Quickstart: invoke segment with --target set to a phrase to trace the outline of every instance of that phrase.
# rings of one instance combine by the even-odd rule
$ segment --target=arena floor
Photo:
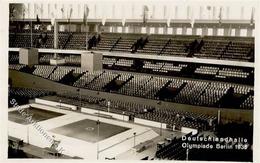
[[[45,110],[35,108],[31,107],[29,108],[25,108],[24,111],[25,112],[29,115],[32,115],[32,119],[38,122],[46,120],[60,116],[64,115],[64,114],[56,112]],[[28,116],[25,117],[20,114],[17,110],[13,110],[15,111],[8,112],[8,119],[11,121],[21,124],[25,125],[30,124],[24,119]]]
[[[92,143],[96,143],[97,142],[105,139],[123,132],[129,129],[131,128],[129,128],[118,126],[101,122],[99,127],[100,127],[99,137],[98,138],[97,122],[92,120],[86,119],[79,121],[50,130],[51,132],[79,139]]]

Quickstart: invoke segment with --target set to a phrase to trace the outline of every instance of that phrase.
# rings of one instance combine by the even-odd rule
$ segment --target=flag
[[[143,8],[143,23],[145,24],[147,22],[148,16],[148,10],[149,12],[148,6],[145,5]]]
[[[220,7],[219,16],[219,24],[223,23],[222,22],[222,7]]]
[[[126,19],[124,17],[122,20],[122,26],[125,26]]]
[[[71,7],[69,13],[68,17],[68,21],[69,23],[72,15],[73,9]]]
[[[251,13],[250,25],[253,25],[254,21],[254,13],[255,11],[253,6]]]
[[[62,19],[64,16],[64,10],[65,9],[61,8],[62,15]]]
[[[26,12],[24,8],[23,11],[23,22],[25,17],[25,12]]]
[[[39,24],[40,24],[40,20],[38,15],[37,13],[36,19],[36,23]]]
[[[51,24],[53,27],[55,23],[55,19],[53,11],[51,15],[52,16],[51,20]]]
[[[89,14],[89,9],[87,5],[85,5],[84,8],[83,23],[86,24],[87,22],[87,18]]]

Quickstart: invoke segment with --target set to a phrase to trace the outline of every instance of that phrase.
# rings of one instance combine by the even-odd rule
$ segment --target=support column
[[[217,36],[218,32],[218,29],[215,27],[213,27],[213,36]]]
[[[182,35],[187,35],[187,27],[185,25],[182,29]]]
[[[241,27],[235,29],[235,36],[240,36],[241,29],[239,28]]]
[[[177,27],[173,27],[172,30],[173,31],[172,34],[175,35],[177,34]]]
[[[100,25],[96,24],[94,28],[94,32],[99,32],[100,31],[99,28],[100,30]]]
[[[167,26],[166,26],[164,27],[163,28],[163,34],[167,34]]]
[[[113,34],[114,33],[119,32],[117,30],[117,26],[113,26],[112,29]]]
[[[254,32],[252,32],[253,30],[253,29],[249,27],[248,29],[247,27],[247,37],[252,37],[252,33]]]
[[[53,41],[54,45],[54,49],[57,49],[58,47],[58,28],[59,30],[58,26],[59,26],[57,22],[55,20],[54,27],[54,43]]]
[[[148,26],[146,26],[146,33],[149,34],[150,34],[150,27]]]
[[[122,28],[122,33],[126,33],[126,27],[124,25]]]
[[[202,30],[202,36],[208,35],[208,28],[207,27],[203,27]]]
[[[129,26],[129,32],[127,33],[134,33],[134,27],[133,26]]]
[[[197,33],[197,28],[193,27],[192,30],[192,35],[196,35]]]
[[[159,33],[159,27],[154,27],[154,33],[157,34]]]
[[[224,36],[229,36],[229,32],[230,34],[229,29],[229,28],[224,28]]]

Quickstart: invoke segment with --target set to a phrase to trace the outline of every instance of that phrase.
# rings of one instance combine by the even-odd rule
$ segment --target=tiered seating
[[[117,113],[128,115],[132,114],[134,115],[141,114],[147,112],[147,110],[152,110],[153,108],[152,106],[140,104],[135,103],[131,102],[116,100],[107,99],[101,102],[100,101],[100,105],[104,107],[108,107],[108,100],[110,103],[110,109],[112,109],[116,110]]]
[[[19,54],[14,53],[10,52],[9,53],[9,64],[12,64],[20,62],[19,61]]]
[[[232,42],[228,47],[224,53],[222,57],[222,58],[231,60],[233,59],[246,60],[250,60],[251,58],[252,57],[248,56],[252,48],[253,49],[254,49],[254,45],[253,42],[247,42],[243,41],[241,42]]]
[[[131,76],[132,78],[132,75],[128,73],[120,73],[120,75],[117,80],[119,81],[126,82]]]
[[[137,47],[137,53],[157,54],[164,55],[175,55],[185,57],[187,57],[190,51],[192,54],[188,56],[207,58],[222,59],[234,60],[253,61],[254,57],[254,38],[228,37],[221,37],[213,36],[215,37],[205,36],[203,38],[199,38],[196,36],[191,36],[189,37],[184,35],[178,36],[161,35],[157,35],[131,34],[107,33],[102,33],[100,42],[97,42],[97,46],[91,47],[95,50],[115,51],[119,51],[130,52],[135,53],[136,51],[132,49],[134,44],[142,37],[144,39],[148,37],[148,42],[145,43],[144,47]],[[59,32],[59,48],[74,49],[85,49],[86,41],[86,33],[72,33],[72,35],[67,32]],[[13,34],[15,33],[9,33],[9,47],[36,47],[35,43],[39,37],[39,33],[43,33],[45,31],[33,31],[32,38],[32,46],[31,43],[31,39],[30,30],[24,30],[19,33]],[[53,48],[53,44],[54,36],[52,32],[47,32],[47,38],[46,43],[41,44],[38,48]],[[195,39],[203,40],[203,44],[198,47],[196,46],[192,48],[189,46],[193,43]],[[88,34],[88,40],[94,35]],[[194,51],[196,53],[193,55]]]
[[[108,65],[106,66],[112,67],[116,62],[116,58],[113,58],[103,57],[103,65]]]
[[[53,56],[52,54],[41,54],[39,58],[39,63],[45,64],[49,64],[50,63],[50,59],[54,57]]]
[[[35,65],[35,69],[32,74],[43,77],[44,78],[48,78],[53,71],[56,67],[55,66],[45,65]]]
[[[86,49],[86,33],[73,33],[73,34],[69,42],[67,43],[66,48],[67,49]]]
[[[66,64],[71,65],[80,65],[81,63],[81,57],[78,55],[67,55],[64,57]]]
[[[212,106],[216,106],[216,103],[220,100],[223,95],[225,95],[230,87],[231,86],[224,83],[219,83],[211,82],[205,91],[199,98],[197,104],[199,105]]]
[[[185,64],[180,64],[168,63],[166,62],[159,71],[162,72],[168,73],[169,72],[181,72],[183,68],[187,67],[189,65]]]
[[[206,129],[206,127],[208,127],[210,121],[214,121],[216,118],[217,117],[200,114],[196,114],[191,112],[177,111],[176,109],[172,108],[163,108],[159,109],[156,109],[152,111],[145,114],[140,114],[135,117],[140,118],[158,122],[165,123],[169,125],[170,126],[177,128],[184,127],[188,127],[196,129]]]
[[[22,47],[26,48],[31,47],[31,38],[30,34],[24,33],[17,33],[14,40],[12,41],[14,42],[10,42],[10,46],[13,47]],[[12,35],[11,33],[10,35]]]
[[[181,138],[177,138],[175,137],[169,142],[163,142],[168,144],[164,144],[164,146],[157,150],[156,153],[156,159],[161,159],[166,160],[164,159],[171,160],[185,160],[186,156],[186,149],[182,147],[182,142]]]
[[[166,46],[161,55],[175,55],[184,57],[187,56],[188,52],[187,54],[187,47],[192,41],[193,40],[179,39],[171,39],[171,40],[167,46]]]
[[[221,58],[222,55],[227,46],[228,46],[229,42],[230,41],[218,40],[204,40],[204,46],[203,44],[201,51],[200,49],[200,53],[195,53],[194,55],[195,57],[210,58]]]
[[[156,72],[160,71],[160,70],[164,65],[166,63],[160,62],[153,63],[150,61],[144,61],[144,66],[143,67],[144,69],[148,69]]]
[[[157,38],[156,36],[152,37],[152,36],[147,40],[149,40],[148,43],[146,43],[145,47],[142,49],[138,49],[137,52],[140,53],[155,54],[159,54],[164,47],[167,42],[170,39],[166,38]]]
[[[26,67],[26,65],[16,64],[9,64],[9,69],[18,70],[18,71],[25,67]]]
[[[253,91],[253,88],[248,86],[236,85],[232,84],[231,86],[234,88],[234,93],[241,94],[246,94],[250,92],[251,91]]]
[[[116,51],[131,52],[132,50],[131,48],[138,38],[140,38],[140,35],[138,34],[130,34],[126,35],[122,35],[121,38],[114,48],[113,47],[112,51]]]
[[[133,63],[134,61],[130,59],[118,59],[118,61],[116,61],[115,65],[118,66],[128,67],[132,67],[133,65]]]
[[[95,71],[97,72],[88,72],[84,74],[84,75],[80,77],[81,78],[77,80],[73,85],[77,87],[81,87],[83,88],[91,82],[96,78],[102,74],[104,72],[100,71]]]
[[[243,72],[243,70],[242,69],[228,68],[222,68],[224,69],[220,69],[218,72],[218,76],[217,74],[216,77],[223,78],[233,77],[234,78],[244,78],[244,79],[248,77],[249,75],[249,73],[247,72]]]
[[[201,94],[205,90],[209,83],[208,82],[196,81],[184,81],[187,82],[186,86],[182,89],[178,95],[174,98],[174,102],[190,104],[196,105],[198,99]]]
[[[58,37],[58,41],[59,49],[63,49],[63,48],[65,45],[68,39],[69,35],[69,33],[67,32],[59,32]]]
[[[49,76],[49,80],[50,79],[54,81],[59,81],[66,75],[73,70],[73,67],[60,66]]]
[[[110,103],[109,112],[127,115],[133,115],[142,114],[148,111],[148,110],[152,110],[155,109],[151,106],[143,104],[139,104],[131,102],[127,102],[125,101],[108,99],[97,97],[90,96],[86,95],[82,95],[80,96],[75,94],[67,93],[62,93],[64,94],[59,94],[56,96],[54,96],[50,99],[57,102],[60,100],[65,101],[63,102],[75,105],[80,105],[84,107],[85,106],[89,107],[93,109],[96,109],[104,111],[109,111],[107,110],[108,106],[108,100]],[[100,106],[98,107],[94,107],[89,104],[94,104]]]
[[[86,85],[86,88],[98,91],[101,91],[103,87],[107,84],[117,76],[119,75],[116,73],[114,73],[109,71],[107,72],[102,73],[98,78],[97,78],[92,82],[90,84]]]
[[[251,95],[240,105],[240,108],[245,109],[253,109],[254,107],[254,97],[255,96]]]
[[[39,89],[25,88],[9,88],[9,95],[10,97],[14,97],[15,95],[15,97],[26,98],[31,99],[35,98],[49,95],[53,95],[55,93],[53,92]]]
[[[136,92],[146,84],[151,78],[151,76],[145,75],[134,75],[134,77],[121,88],[118,92],[122,94],[133,96],[135,95],[135,91]]]
[[[212,75],[214,75],[215,76],[219,70],[219,67],[207,66],[201,66],[197,68],[196,69],[194,73],[197,74]]]
[[[138,90],[137,89],[136,96],[137,96],[153,99],[158,99],[158,97],[155,97],[156,93],[170,80],[166,78],[157,77],[153,77],[149,82]]]
[[[114,34],[102,34],[102,36],[100,41],[97,45],[97,46],[92,48],[95,50],[103,50],[107,51],[111,50],[111,49],[118,39],[119,39],[120,35]]]

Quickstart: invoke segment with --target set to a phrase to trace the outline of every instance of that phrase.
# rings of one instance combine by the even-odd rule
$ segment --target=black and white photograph
[[[7,112],[6,132],[2,135],[8,135],[6,141],[6,152],[7,160],[20,159],[24,160],[63,159],[103,161],[108,160],[124,160],[133,161],[143,160],[154,161],[176,161],[254,162],[253,155],[255,148],[254,126],[255,76],[255,45],[257,13],[258,5],[257,1],[213,0],[129,0],[125,1],[113,0],[94,0],[71,1],[14,1],[8,3],[8,24],[3,24],[8,30],[6,45],[8,83],[5,87],[8,106],[1,107]]]

